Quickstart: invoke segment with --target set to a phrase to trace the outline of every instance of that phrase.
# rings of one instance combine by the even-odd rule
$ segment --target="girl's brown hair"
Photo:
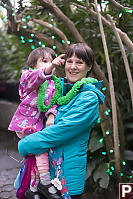
[[[43,60],[45,58],[46,54],[50,54],[53,60],[54,59],[56,58],[56,54],[55,53],[51,48],[47,47],[43,48],[44,47],[39,47],[35,49],[29,54],[27,61],[28,68],[29,67],[30,67],[34,68],[36,64],[38,59],[41,57]]]

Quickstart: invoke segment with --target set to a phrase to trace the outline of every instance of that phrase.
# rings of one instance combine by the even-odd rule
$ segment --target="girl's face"
[[[52,62],[53,60],[51,55],[50,54],[46,54],[45,57],[41,58],[43,57],[39,57],[36,64],[34,68],[37,69],[44,67],[48,66],[46,65]]]
[[[80,80],[85,77],[86,77],[87,73],[90,69],[83,60],[78,58],[74,53],[70,58],[67,58],[65,66],[65,70],[66,76],[68,80],[69,83],[75,83],[79,80]]]

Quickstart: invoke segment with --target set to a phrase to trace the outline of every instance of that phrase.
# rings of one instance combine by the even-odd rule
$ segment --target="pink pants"
[[[35,156],[36,160],[36,166],[35,171],[36,169],[36,175],[38,176],[40,172],[40,171],[44,170],[49,171],[49,157],[47,152],[44,153],[40,155],[37,155]],[[19,138],[21,139],[27,136],[27,135],[22,134],[20,133],[16,133]],[[34,175],[33,171],[32,173],[31,171],[31,175]]]

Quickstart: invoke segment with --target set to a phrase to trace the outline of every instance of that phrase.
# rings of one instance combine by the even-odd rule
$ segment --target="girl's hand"
[[[54,116],[51,112],[48,116],[46,124],[46,127],[51,126],[49,125],[54,125],[55,116]]]
[[[64,65],[65,61],[66,60],[61,58],[65,57],[66,54],[62,54],[60,55],[52,61],[52,65],[54,69],[56,67],[59,66]]]

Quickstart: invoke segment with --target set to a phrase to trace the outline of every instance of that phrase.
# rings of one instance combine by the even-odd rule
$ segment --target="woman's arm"
[[[97,119],[99,115],[99,110],[98,112],[99,107],[99,103],[97,95],[93,92],[84,92],[84,94],[80,95],[80,97],[76,99],[74,104],[72,105],[71,109],[66,112],[58,123],[54,125],[48,127],[44,129],[43,130],[28,136],[20,141],[19,140],[18,149],[21,156],[25,156],[28,154],[33,154],[37,155],[49,150],[52,147],[56,147],[67,142],[71,139],[76,136],[80,136],[80,135],[83,131],[89,127],[93,126]]]

